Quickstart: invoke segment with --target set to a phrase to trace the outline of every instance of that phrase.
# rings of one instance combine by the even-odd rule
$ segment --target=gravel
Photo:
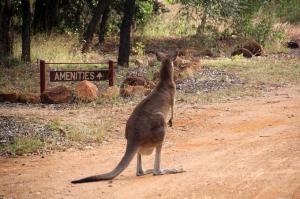
[[[246,82],[237,75],[233,73],[224,70],[205,68],[195,72],[197,73],[193,77],[189,77],[182,79],[176,81],[176,87],[179,92],[188,93],[195,93],[199,91],[203,92],[207,92],[214,91],[231,87],[231,86],[244,85]],[[147,77],[147,73],[149,69],[145,67],[137,67],[135,68],[131,68],[127,71],[127,75],[123,74],[125,73],[120,74],[120,80],[126,76],[131,76],[129,75]]]
[[[205,68],[200,71],[193,77],[191,77],[177,81],[176,84],[177,90],[186,93],[195,93],[199,91],[204,92],[216,91],[217,90],[229,88],[233,86],[241,85],[245,85],[243,84],[247,83],[240,79],[241,78],[233,73],[232,73],[222,70]]]
[[[50,128],[45,124],[33,122],[32,119],[28,119],[15,117],[11,116],[0,116],[0,144],[6,144],[11,143],[13,142],[15,138],[27,136],[25,137],[35,137],[39,138],[43,140],[52,136],[52,132]]]

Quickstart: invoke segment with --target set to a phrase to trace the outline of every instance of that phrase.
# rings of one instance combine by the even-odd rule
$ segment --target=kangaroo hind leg
[[[153,169],[149,169],[144,171],[142,167],[142,162],[141,153],[138,153],[137,156],[137,170],[136,175],[139,176],[147,175],[148,174],[153,173]]]
[[[177,169],[164,169],[160,168],[161,153],[162,145],[158,145],[156,148],[155,160],[153,174],[156,175],[173,174],[185,172],[186,171],[181,168]]]

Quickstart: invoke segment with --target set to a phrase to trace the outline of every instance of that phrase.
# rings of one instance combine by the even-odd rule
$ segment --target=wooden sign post
[[[108,67],[107,69],[95,70],[62,70],[50,71],[50,82],[55,82],[76,81],[81,81],[85,80],[92,81],[106,81],[106,79],[109,83],[109,87],[114,85],[114,62],[110,60],[108,63]],[[39,64],[40,66],[40,92],[42,93],[45,91],[46,87],[46,65],[71,64],[81,64],[79,65],[88,64],[106,64],[104,63],[47,63],[43,60],[40,60]]]

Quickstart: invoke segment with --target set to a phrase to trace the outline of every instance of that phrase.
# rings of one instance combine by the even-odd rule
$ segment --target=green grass
[[[14,155],[19,155],[31,153],[38,151],[38,150],[43,148],[44,144],[40,139],[33,137],[21,137],[15,139],[12,144],[5,145],[1,147],[1,153],[4,153]]]
[[[109,130],[113,124],[111,119],[109,118],[103,118],[105,119],[100,119],[93,121],[88,122],[84,121],[69,122],[59,121],[58,119],[52,120],[49,124],[50,129],[53,130],[58,139],[60,135],[61,136],[65,138],[66,142],[72,142],[68,144],[81,143],[100,143],[102,142],[104,137],[110,130]]]

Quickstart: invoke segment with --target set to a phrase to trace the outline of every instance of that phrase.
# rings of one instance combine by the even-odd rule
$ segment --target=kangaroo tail
[[[121,172],[125,170],[135,155],[137,151],[137,145],[128,143],[126,149],[125,153],[121,160],[114,170],[111,171],[111,172],[99,175],[92,176],[77,180],[71,182],[75,184],[80,183],[92,182],[106,180],[110,180],[114,178],[120,174]]]

